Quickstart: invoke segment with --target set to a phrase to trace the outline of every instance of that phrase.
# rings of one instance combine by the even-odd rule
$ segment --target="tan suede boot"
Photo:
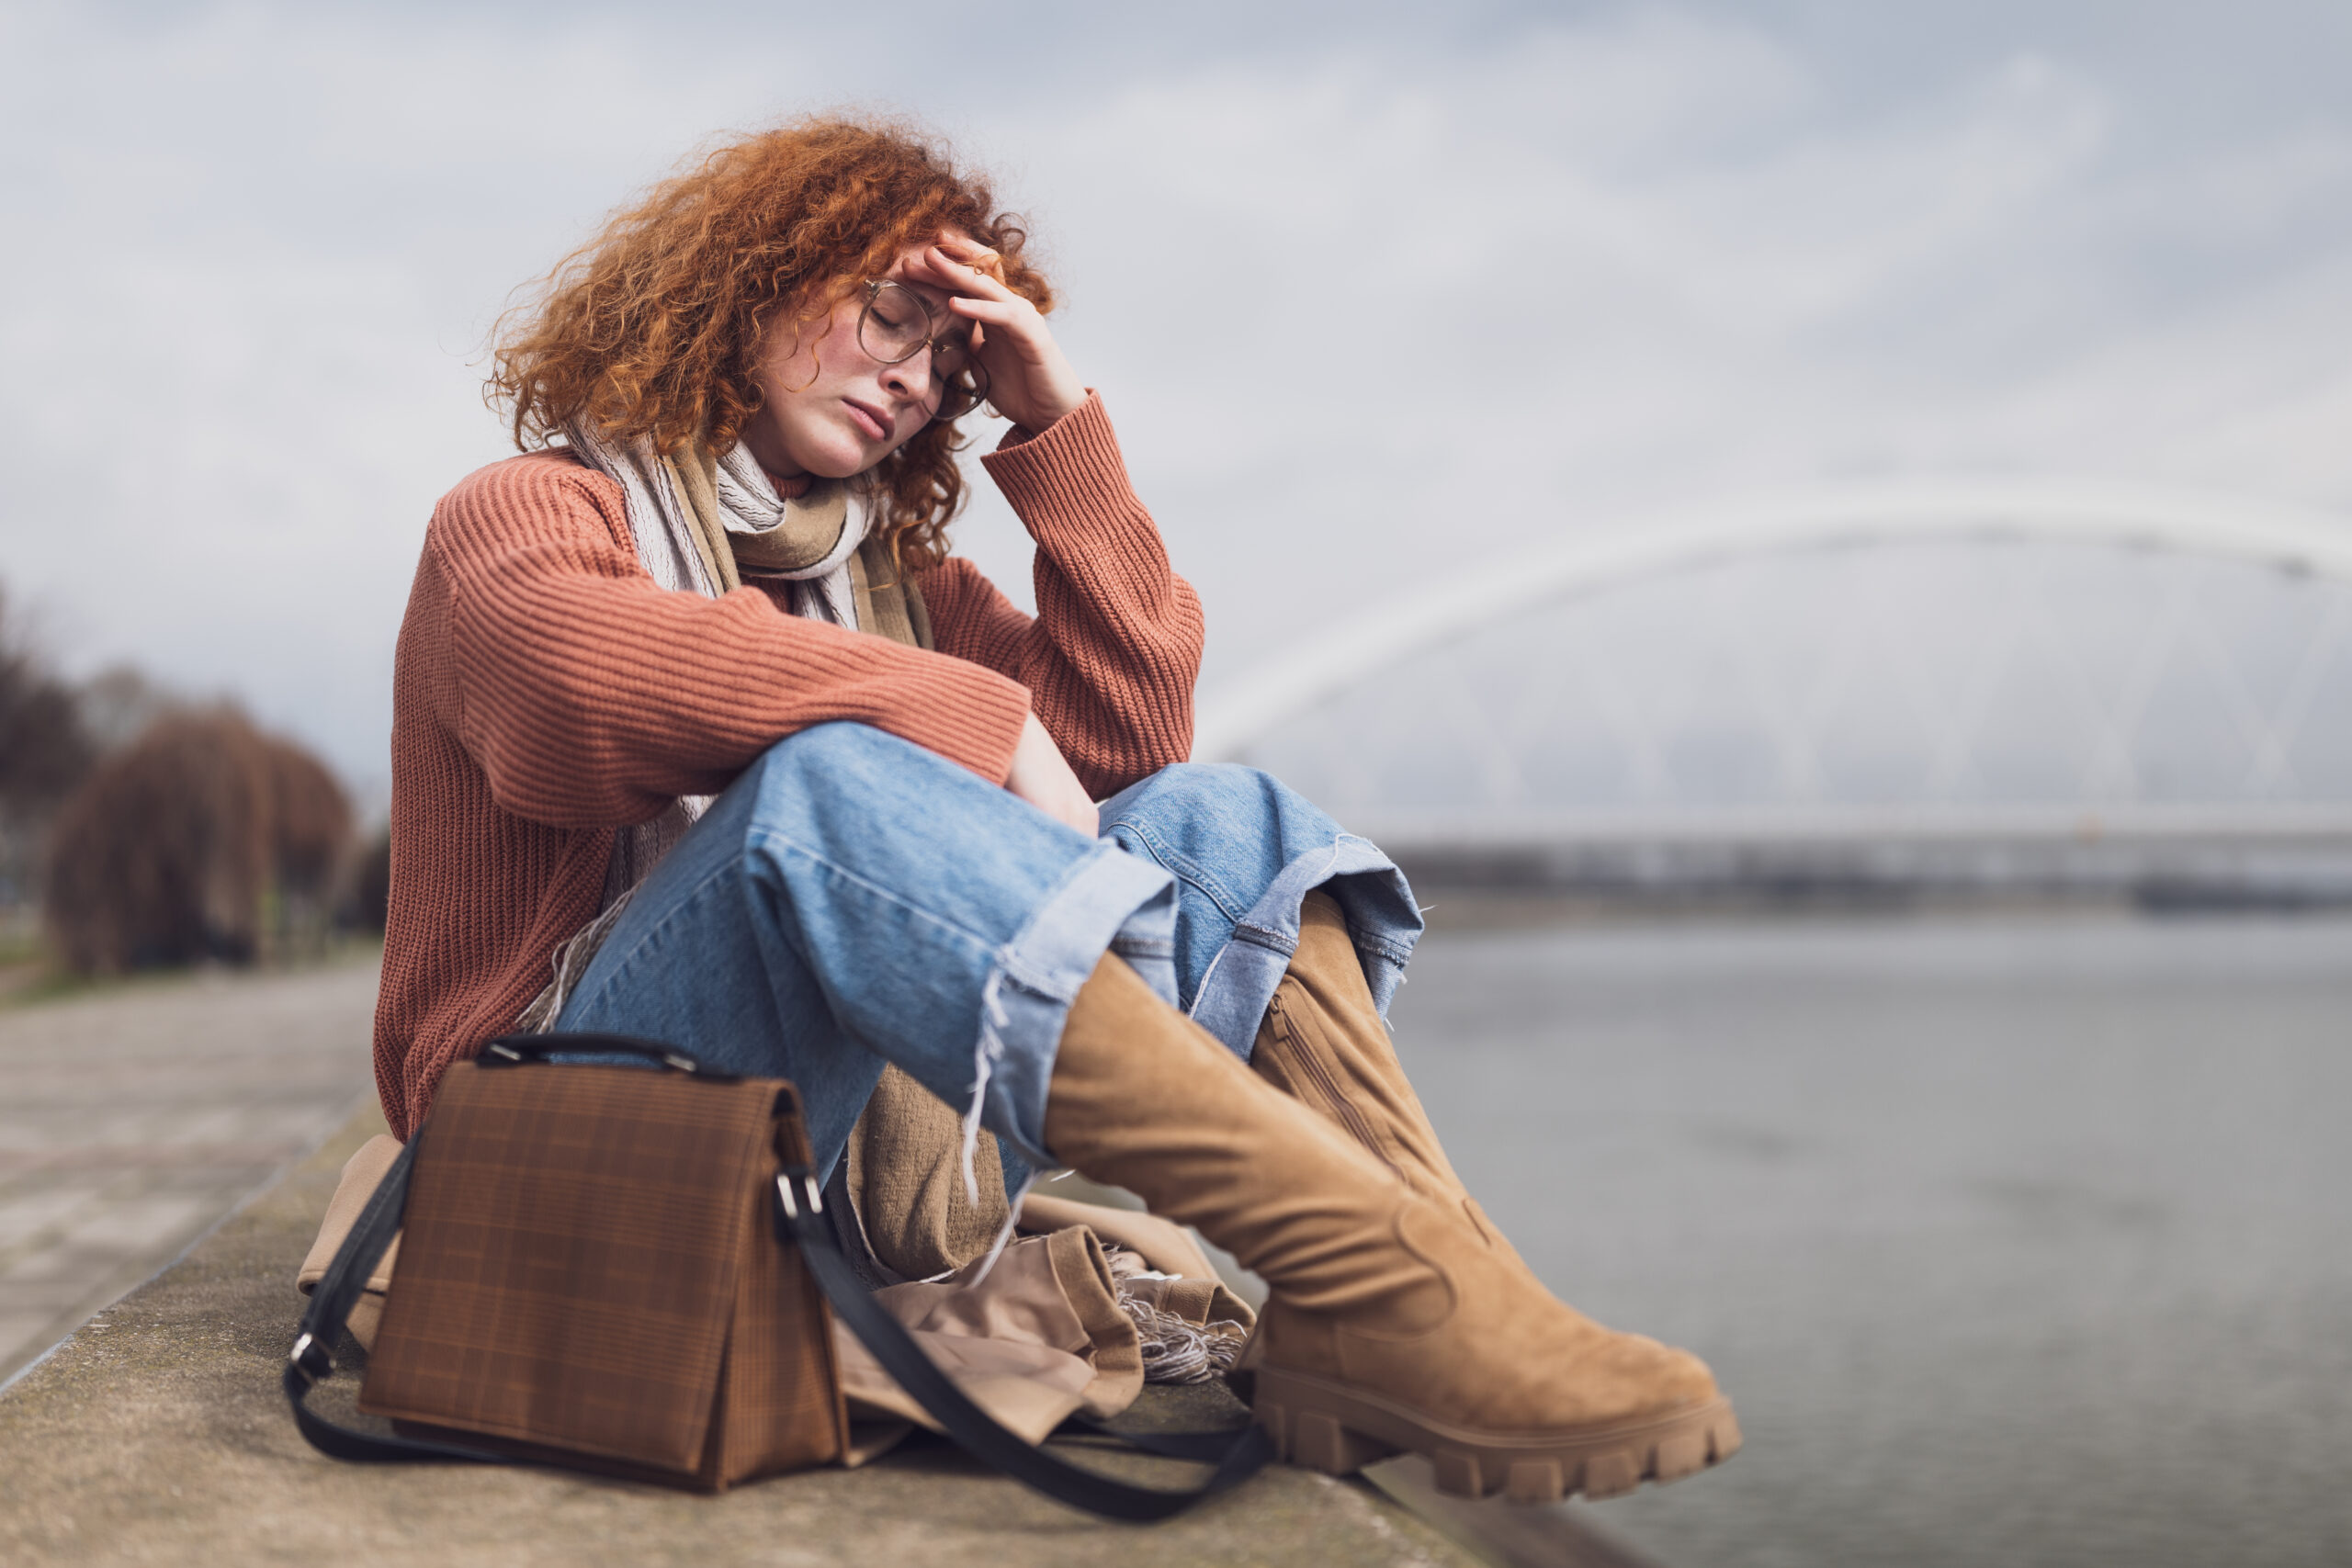
[[[1456,1174],[1398,1060],[1389,1032],[1373,1000],[1340,907],[1329,895],[1317,891],[1307,894],[1301,911],[1301,940],[1257,1035],[1250,1065],[1261,1077],[1318,1112],[1393,1168],[1414,1190],[1459,1203],[1481,1236],[1517,1258]]]
[[[1605,1330],[1552,1298],[1516,1260],[1485,1242],[1455,1200],[1419,1192],[1327,1119],[1263,1083],[1218,1043],[1158,998],[1122,960],[1106,958],[1072,1005],[1050,1086],[1045,1129],[1048,1148],[1086,1176],[1136,1190],[1157,1213],[1193,1224],[1267,1280],[1272,1291],[1245,1359],[1252,1405],[1285,1459],[1338,1474],[1402,1449],[1430,1455],[1443,1488],[1544,1501],[1578,1490],[1599,1496],[1691,1473],[1735,1452],[1740,1439],[1729,1405],[1699,1359],[1650,1339]]]

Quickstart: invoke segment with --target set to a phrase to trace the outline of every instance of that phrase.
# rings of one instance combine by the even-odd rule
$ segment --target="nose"
[[[908,359],[886,367],[882,379],[885,388],[905,401],[928,409],[935,401],[932,349],[927,344]]]

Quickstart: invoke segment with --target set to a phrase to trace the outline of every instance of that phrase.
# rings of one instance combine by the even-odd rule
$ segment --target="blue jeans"
[[[662,1039],[728,1071],[790,1078],[801,1092],[820,1171],[831,1172],[887,1061],[990,1130],[1007,1151],[1009,1190],[1018,1190],[1017,1161],[1056,1164],[1043,1141],[1047,1085],[1069,1005],[1105,952],[1114,952],[1246,1060],[1264,1010],[1296,945],[1304,894],[1325,885],[1344,908],[1375,1000],[1385,1010],[1423,924],[1404,878],[1390,860],[1266,774],[1238,766],[1171,766],[1121,793],[1102,808],[1102,838],[1091,840],[962,768],[874,728],[838,722],[799,732],[772,746],[715,803],[638,889],[561,1010],[558,1032],[610,1032]]]

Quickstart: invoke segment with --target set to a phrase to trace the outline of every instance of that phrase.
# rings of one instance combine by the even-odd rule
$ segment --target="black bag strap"
[[[1109,1517],[1142,1522],[1168,1517],[1249,1477],[1272,1458],[1272,1443],[1255,1424],[1234,1438],[1207,1434],[1112,1435],[1147,1451],[1216,1463],[1215,1472],[1198,1487],[1171,1491],[1130,1484],[1070,1463],[1019,1438],[978,1406],[939,1370],[898,1321],[876,1304],[839,1250],[810,1170],[794,1168],[779,1175],[775,1189],[778,1241],[797,1246],[826,1300],[895,1380],[971,1455],[1057,1501]],[[307,1407],[308,1394],[335,1370],[330,1348],[366,1288],[368,1280],[401,1227],[415,1147],[412,1142],[396,1157],[312,1293],[281,1380],[299,1430],[314,1448],[337,1459],[371,1461],[510,1462],[505,1456],[455,1446],[364,1432],[336,1424]],[[586,1037],[566,1037],[562,1049],[582,1049]],[[585,1048],[609,1050],[612,1045],[598,1040]]]
[[[1172,1491],[1127,1483],[1061,1460],[1009,1431],[969,1399],[917,1345],[903,1325],[875,1302],[841,1253],[823,1209],[814,1173],[806,1168],[786,1168],[775,1183],[778,1233],[795,1242],[830,1304],[888,1371],[969,1454],[1051,1498],[1105,1517],[1138,1522],[1169,1517],[1251,1476],[1272,1458],[1272,1441],[1255,1423],[1233,1437],[1215,1436],[1210,1452],[1172,1434],[1147,1438],[1112,1433],[1139,1449],[1216,1463],[1215,1472],[1197,1487]]]
[[[358,1431],[332,1422],[307,1407],[309,1393],[335,1370],[329,1347],[345,1325],[375,1268],[400,1229],[416,1145],[405,1145],[369,1200],[311,1296],[281,1379],[298,1429],[313,1447],[333,1457],[352,1461],[500,1462],[500,1456],[459,1448]]]
[[[1056,1435],[1107,1438],[1119,1445],[1159,1456],[1211,1464],[1221,1464],[1242,1432],[1233,1429],[1170,1432],[1122,1431],[1082,1413],[1067,1416]]]

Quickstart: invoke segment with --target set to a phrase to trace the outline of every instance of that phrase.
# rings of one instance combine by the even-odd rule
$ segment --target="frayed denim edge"
[[[1261,1020],[1297,948],[1301,906],[1306,894],[1339,877],[1385,873],[1401,908],[1414,908],[1400,869],[1370,840],[1342,832],[1329,846],[1306,852],[1284,865],[1204,972],[1193,1006],[1192,1018],[1245,1061],[1250,1056]],[[1360,960],[1366,962],[1368,986],[1383,1017],[1421,928],[1417,918],[1408,928],[1400,921],[1385,922],[1353,932]],[[1376,914],[1360,899],[1348,900],[1351,926],[1376,920]]]
[[[995,952],[982,989],[979,1024],[974,1046],[974,1079],[965,1120],[962,1162],[968,1192],[977,1190],[972,1164],[978,1128],[984,1121],[1034,1168],[1057,1164],[1043,1144],[1044,1118],[1052,1069],[1070,1005],[1106,952],[1115,949],[1172,1006],[1174,1002],[1175,884],[1169,873],[1103,840],[1039,907],[1024,929]]]

